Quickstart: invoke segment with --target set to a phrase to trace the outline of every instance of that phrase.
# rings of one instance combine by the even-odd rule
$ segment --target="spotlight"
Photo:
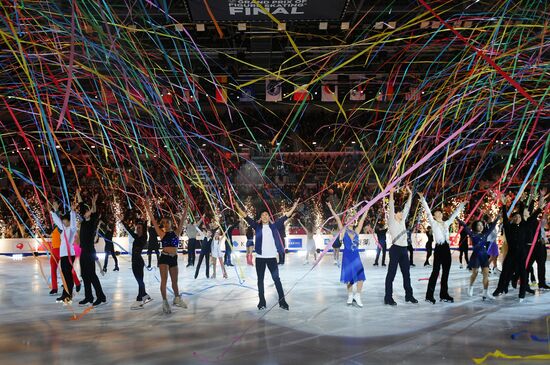
[[[181,32],[185,29],[184,28],[183,24],[179,23],[175,24],[174,23],[175,30],[179,32]]]
[[[348,22],[342,22],[341,25],[341,30],[349,30],[350,26],[350,23]]]
[[[238,23],[238,27],[237,25],[238,31],[246,31],[247,27],[246,23]]]
[[[201,23],[197,23],[199,24],[196,24],[196,31],[199,32],[204,32],[205,30],[205,24]]]
[[[319,25],[319,30],[327,30],[328,28],[328,22],[320,22]]]
[[[281,31],[286,31],[286,23],[279,23],[277,27],[278,30]]]

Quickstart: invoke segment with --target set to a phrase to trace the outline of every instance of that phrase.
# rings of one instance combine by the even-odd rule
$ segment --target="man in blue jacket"
[[[264,278],[266,265],[270,272],[279,296],[279,305],[282,309],[289,310],[289,307],[285,300],[282,285],[279,276],[277,261],[278,254],[283,252],[284,248],[279,230],[284,229],[284,222],[292,216],[299,202],[298,200],[288,212],[284,213],[282,217],[272,223],[268,210],[261,211],[260,221],[256,221],[249,217],[239,206],[235,206],[237,214],[242,218],[254,229],[255,233],[256,268],[258,281],[258,288],[259,300],[258,309],[262,310],[266,308],[266,302],[264,294]]]

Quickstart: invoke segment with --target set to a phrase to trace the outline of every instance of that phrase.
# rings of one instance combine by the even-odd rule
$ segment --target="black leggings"
[[[382,265],[386,264],[385,263],[386,257],[387,245],[385,241],[380,241],[379,239],[378,244],[376,249],[376,253],[375,264],[378,264],[379,259],[380,255],[380,252],[382,252]]]
[[[71,298],[74,285],[73,276],[73,265],[75,258],[74,256],[69,257],[65,256],[60,258],[61,264],[61,268],[64,281],[66,285],[63,285],[63,297],[67,297]]]
[[[232,265],[231,258],[231,251],[232,249],[230,244],[226,241],[225,244],[224,263],[224,265]]]
[[[188,253],[188,265],[194,265],[195,263],[196,254],[195,252],[197,244],[197,239],[195,238],[190,238],[188,241],[188,249],[187,247]]]
[[[194,278],[196,279],[198,276],[198,275],[203,259],[205,259],[206,269],[206,277],[209,278],[209,273],[210,263],[209,258],[210,260],[210,252],[206,253],[201,252],[200,254],[198,263],[196,269]]]
[[[148,295],[145,290],[145,286],[143,278],[144,276],[144,267],[145,263],[141,255],[132,255],[132,270],[135,278],[138,284],[138,295],[135,301],[142,301],[144,296]]]
[[[91,254],[82,254],[80,258],[81,272],[85,290],[85,299],[93,300],[92,285],[94,289],[96,294],[98,299],[105,299],[105,295],[102,289],[101,284],[95,270],[95,255]]]
[[[104,267],[103,265],[104,271],[107,269],[109,256],[112,256],[115,263],[115,268],[118,268],[118,259],[115,252],[114,248],[106,248],[105,251]]]
[[[147,254],[148,256],[148,267],[152,266],[151,265],[151,256],[154,251],[156,253],[157,263],[157,267],[158,265],[159,257],[160,253],[158,248],[148,248]]]
[[[433,248],[432,247],[432,243],[430,242],[426,244],[426,258],[425,265],[428,265],[429,263],[429,258],[431,257]]]
[[[464,258],[467,266],[469,264],[468,251],[468,245],[466,244],[463,244],[459,245],[459,261],[461,265],[463,256],[464,254]]]
[[[439,274],[441,268],[442,270],[441,281],[440,298],[442,299],[448,297],[448,278],[452,260],[451,257],[451,253],[449,245],[446,242],[445,244],[437,245],[434,250],[434,259],[432,272],[429,280],[426,298],[433,298],[436,284]]]
[[[529,261],[528,266],[531,276],[533,282],[534,274],[533,265],[535,261],[537,264],[537,269],[538,283],[539,287],[546,285],[546,280],[545,276],[546,272],[545,268],[547,257],[547,253],[546,246],[539,242],[537,242]]]
[[[279,303],[284,303],[284,293],[280,279],[279,274],[278,266],[276,258],[255,258],[256,266],[257,278],[258,292],[260,303],[264,305],[266,304],[264,293],[264,281],[266,265],[269,270],[271,274],[273,280],[279,297]]]
[[[414,249],[412,245],[413,244],[408,244],[407,249],[409,253],[409,257],[410,265],[411,265],[415,264],[413,262],[413,257]]]

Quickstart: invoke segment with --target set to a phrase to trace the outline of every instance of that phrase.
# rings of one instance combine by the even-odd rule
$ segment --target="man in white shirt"
[[[406,189],[409,195],[403,211],[395,212],[394,189],[390,190],[388,209],[388,230],[392,238],[391,246],[389,250],[389,261],[388,270],[385,282],[385,293],[384,304],[394,306],[398,304],[392,299],[393,287],[393,282],[399,264],[403,277],[403,284],[406,294],[405,301],[415,304],[419,302],[414,298],[412,288],[410,282],[410,263],[408,255],[408,248],[406,222],[410,209],[412,201],[412,193],[408,185]]]
[[[441,268],[442,268],[440,296],[441,301],[454,303],[454,299],[448,293],[448,277],[452,261],[450,248],[449,244],[450,240],[450,235],[449,228],[453,222],[464,208],[465,203],[460,203],[448,220],[443,221],[443,213],[442,209],[438,208],[434,210],[433,215],[424,197],[423,193],[418,192],[420,199],[428,218],[429,223],[432,228],[433,239],[435,244],[433,267],[431,275],[429,279],[428,287],[425,300],[435,305],[434,292],[438,276]]]
[[[186,225],[186,234],[188,237],[188,243],[187,247],[188,255],[188,262],[187,267],[194,266],[195,262],[197,245],[197,236],[200,231],[199,227],[201,226],[204,219],[203,215],[200,220],[195,220],[199,223],[194,224],[188,221]]]
[[[59,216],[59,204],[55,201],[52,205],[53,210],[50,212],[53,222],[60,232],[61,243],[60,248],[60,258],[62,277],[64,284],[63,289],[63,294],[56,300],[60,302],[69,303],[72,301],[72,293],[74,284],[73,277],[73,265],[75,258],[75,251],[73,245],[77,232],[77,216],[75,211],[76,207],[76,203],[73,203],[69,215]]]
[[[261,213],[259,221],[256,221],[248,216],[246,212],[237,205],[235,207],[237,214],[247,222],[255,230],[256,266],[259,299],[258,310],[265,310],[267,305],[264,293],[264,279],[266,267],[270,272],[279,296],[279,307],[285,310],[289,310],[289,306],[286,302],[283,289],[279,275],[277,260],[278,253],[283,251],[283,246],[280,231],[284,226],[284,222],[292,216],[297,207],[299,201],[296,201],[289,211],[285,212],[282,216],[274,222],[272,222],[268,211],[264,209]]]

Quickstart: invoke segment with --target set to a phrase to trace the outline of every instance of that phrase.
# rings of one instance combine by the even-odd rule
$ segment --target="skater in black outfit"
[[[207,230],[206,234],[201,243],[201,249],[198,262],[196,268],[194,278],[197,279],[201,265],[204,259],[205,260],[206,270],[206,278],[210,278],[209,277],[210,257],[211,247],[214,235],[217,229],[213,230]]]
[[[387,234],[388,228],[385,223],[385,222],[381,221],[376,224],[375,232],[377,239],[376,257],[375,259],[374,266],[378,266],[379,256],[382,251],[382,266],[386,266],[385,262],[386,258],[387,244]]]
[[[153,252],[156,252],[157,266],[158,268],[159,256],[159,250],[160,246],[158,238],[157,233],[154,226],[150,225],[148,229],[148,241],[147,246],[148,264],[147,269],[151,269],[151,257]]]
[[[142,252],[147,243],[147,228],[145,222],[141,221],[138,221],[133,229],[130,227],[129,222],[122,222],[126,230],[134,239],[132,247],[132,254],[131,258],[132,262],[132,271],[138,284],[138,294],[136,298],[136,302],[130,307],[133,310],[143,309],[144,305],[152,300],[145,290],[144,277],[144,270],[145,264],[142,256]]]
[[[235,223],[227,223],[229,224],[226,229],[224,233],[225,239],[224,265],[229,266],[234,266],[231,261],[231,255],[232,251],[233,241],[232,233],[234,229],[238,228],[239,224],[238,221]]]
[[[115,267],[113,271],[119,271],[118,263],[118,259],[115,252],[113,239],[114,233],[114,226],[113,222],[109,219],[106,224],[102,221],[100,221],[98,226],[99,228],[99,235],[104,239],[105,245],[105,257],[104,261],[103,272],[107,272],[107,269],[109,256],[113,256],[112,257],[115,263]]]
[[[198,241],[197,240],[197,235],[200,231],[200,227],[204,220],[204,216],[195,224],[188,221],[186,225],[186,234],[188,238],[187,250],[188,254],[188,262],[187,267],[194,266],[195,262],[197,245]]]
[[[463,257],[464,256],[466,267],[468,267],[469,263],[468,251],[469,247],[469,239],[468,235],[464,229],[463,228],[460,232],[459,247],[459,261],[461,270],[464,267],[462,263]]]
[[[550,289],[550,287],[546,285],[545,272],[546,259],[547,255],[546,249],[544,228],[547,220],[547,215],[545,212],[540,222],[540,230],[539,227],[539,221],[535,220],[528,221],[527,252],[528,254],[534,242],[535,247],[532,249],[532,253],[527,266],[527,271],[531,273],[531,277],[534,279],[533,263],[537,262],[537,267],[538,285],[539,289]],[[545,203],[540,198],[543,198],[546,193],[546,189],[541,189],[539,202],[539,209],[543,208],[540,203]],[[528,219],[528,212],[524,210],[524,219]],[[534,210],[533,209],[532,203],[529,210],[530,211]]]
[[[497,288],[493,294],[494,297],[508,292],[508,286],[511,280],[514,280],[513,287],[518,277],[520,281],[519,299],[521,303],[525,297],[526,292],[534,295],[534,291],[528,287],[528,276],[526,267],[528,252],[528,240],[532,225],[537,224],[537,217],[544,205],[544,194],[541,194],[539,200],[539,208],[535,210],[532,214],[525,219],[526,214],[520,206],[520,211],[524,213],[523,215],[518,212],[513,212],[509,220],[507,213],[507,198],[503,193],[502,198],[502,203],[503,227],[508,245],[508,251],[503,263],[503,268],[499,280]]]
[[[83,203],[78,190],[77,197],[79,201],[83,218],[80,227],[80,240],[81,254],[80,258],[81,272],[85,290],[85,296],[83,300],[79,302],[79,305],[83,305],[91,304],[96,307],[106,302],[106,297],[102,289],[101,284],[95,270],[96,253],[94,243],[97,228],[99,220],[99,216],[96,211],[97,193],[92,199],[91,208]],[[92,290],[92,285],[96,294],[96,300],[94,301]]]
[[[429,262],[429,258],[431,257],[433,248],[433,235],[432,230],[430,225],[426,229],[426,234],[428,239],[426,243],[426,260],[424,264],[424,266],[431,266]]]
[[[412,243],[412,231],[411,229],[407,229],[407,249],[409,253],[409,257],[410,265],[411,267],[415,267],[415,265],[413,261],[414,249]]]

